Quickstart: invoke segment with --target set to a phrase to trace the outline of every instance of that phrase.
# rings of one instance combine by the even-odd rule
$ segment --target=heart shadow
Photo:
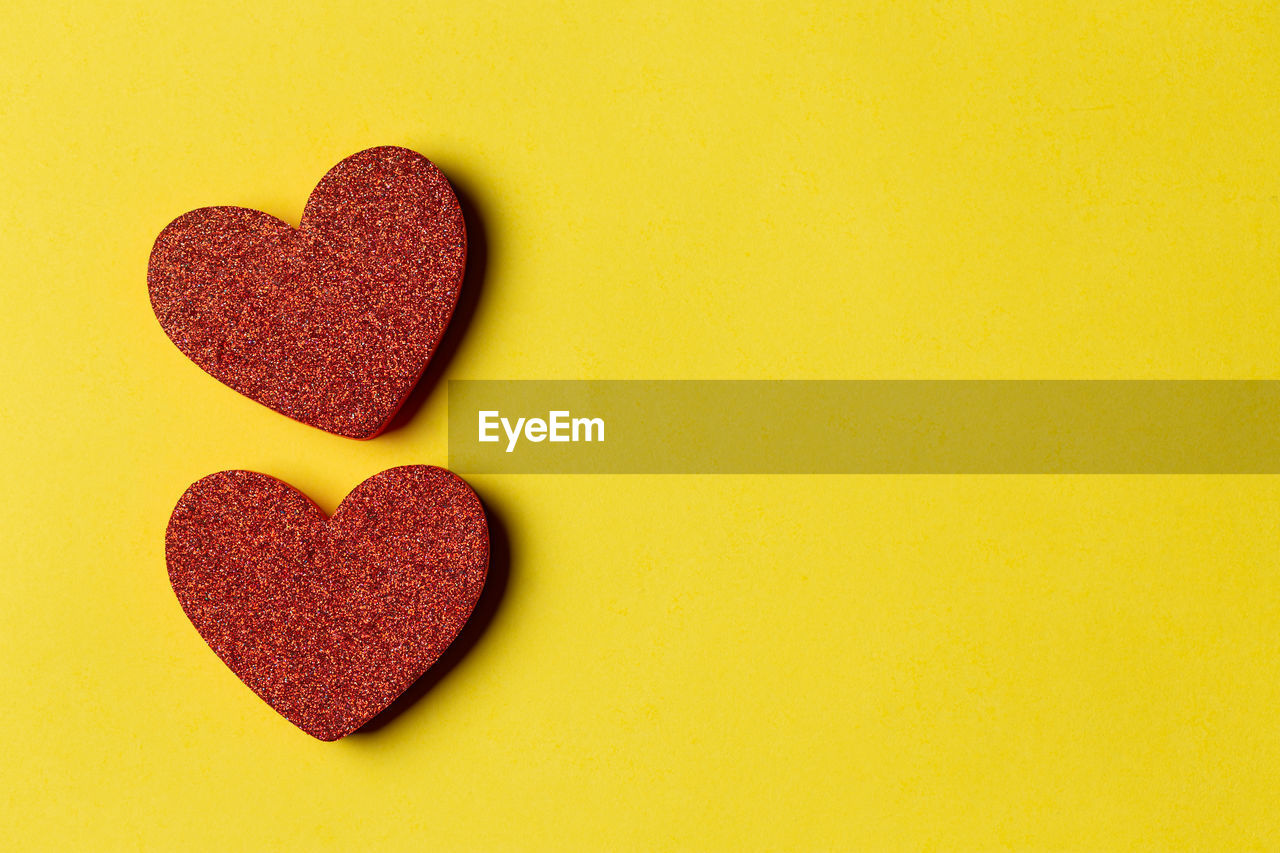
[[[377,732],[406,712],[452,671],[457,665],[477,644],[496,615],[507,590],[510,572],[510,544],[506,528],[490,502],[480,497],[484,508],[490,543],[489,565],[483,590],[469,619],[452,643],[429,669],[394,701],[352,734],[365,735]]]

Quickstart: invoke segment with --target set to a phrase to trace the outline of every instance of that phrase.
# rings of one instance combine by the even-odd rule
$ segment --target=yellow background
[[[1095,849],[1280,847],[1280,481],[1271,477],[474,477],[510,537],[510,578],[498,612],[472,652],[406,713],[380,731],[322,745],[280,719],[227,672],[187,623],[166,582],[162,536],[172,504],[192,480],[241,466],[284,477],[330,510],[362,479],[394,464],[445,462],[445,387],[440,384],[405,428],[362,444],[292,423],[207,378],[167,340],[150,312],[144,274],[152,239],[173,216],[208,203],[255,206],[296,223],[310,188],[338,159],[372,144],[406,144],[434,159],[474,203],[488,240],[483,291],[445,378],[1280,378],[1280,61],[1280,24],[1272,3],[775,4],[603,3],[587,9],[529,4],[53,3],[24,0],[0,10],[0,210],[3,496],[0,596],[0,834],[13,849]]]

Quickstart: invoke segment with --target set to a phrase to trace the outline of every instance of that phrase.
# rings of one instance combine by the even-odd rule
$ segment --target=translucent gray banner
[[[453,381],[449,382],[449,467],[458,473],[731,474],[1280,474],[1280,380],[1039,380],[673,381]]]

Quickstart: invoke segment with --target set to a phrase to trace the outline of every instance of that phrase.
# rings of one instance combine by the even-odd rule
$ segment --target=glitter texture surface
[[[489,557],[488,529],[480,500],[464,481],[442,468],[406,465],[376,474],[351,491],[330,519],[302,493],[273,477],[248,471],[223,471],[198,480],[180,497],[165,534],[170,581],[184,611],[210,647],[242,681],[289,721],[320,740],[333,741],[359,728],[399,696],[437,660],[466,623],[484,587]]]
[[[173,220],[156,239],[149,261],[148,282],[152,306],[164,330],[182,352],[208,373],[243,394],[294,419],[343,436],[371,439],[386,427],[427,365],[450,320],[462,282],[466,252],[465,226],[460,205],[446,178],[429,160],[406,148],[380,147],[359,152],[331,168],[310,195],[298,229],[261,211],[229,206],[201,208]]]

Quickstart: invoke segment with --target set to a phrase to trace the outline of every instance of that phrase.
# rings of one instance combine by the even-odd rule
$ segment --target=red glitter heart
[[[466,623],[484,587],[489,557],[488,528],[480,500],[465,482],[444,469],[422,465],[393,468],[367,479],[348,495],[330,518],[300,492],[272,477],[248,471],[222,471],[195,482],[178,501],[166,531],[166,553],[171,584],[185,613],[211,648],[241,680],[284,717],[319,740],[332,741],[358,729],[398,697],[438,659]]]
[[[385,429],[430,360],[452,315],[462,282],[466,252],[465,226],[460,205],[447,180],[429,160],[406,148],[380,147],[359,152],[334,166],[311,193],[298,229],[261,211],[228,206],[201,208],[173,220],[156,239],[149,261],[148,283],[153,309],[162,327],[178,348],[209,374],[243,394],[294,419],[343,436],[368,439]]]

